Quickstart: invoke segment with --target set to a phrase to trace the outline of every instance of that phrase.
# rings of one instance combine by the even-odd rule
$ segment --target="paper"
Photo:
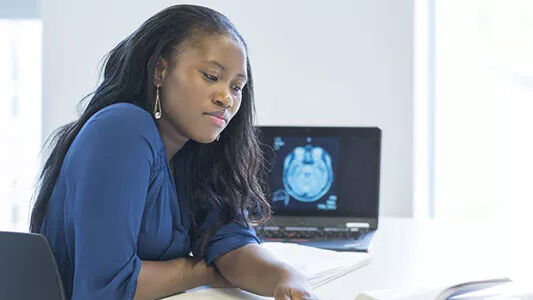
[[[352,252],[339,252],[291,243],[271,242],[263,242],[263,247],[270,251],[275,257],[281,261],[290,265],[305,275],[308,279],[311,286],[315,288],[366,265],[370,262],[371,257],[368,253]]]
[[[471,295],[492,287],[508,283],[511,281],[507,278],[496,278],[498,279],[493,279],[477,281],[464,282],[451,286],[416,289],[412,288],[406,289],[389,289],[370,291],[365,292],[358,295],[355,300],[427,300],[464,299],[486,299],[484,298],[470,298]],[[516,299],[518,298],[500,298],[502,299]],[[485,298],[488,294],[484,294]],[[492,298],[495,299],[501,299],[499,298]]]
[[[496,299],[500,300],[507,299],[512,299],[533,300],[533,280],[529,282],[514,281],[514,278],[513,281],[485,289],[454,297],[453,300],[467,300]]]

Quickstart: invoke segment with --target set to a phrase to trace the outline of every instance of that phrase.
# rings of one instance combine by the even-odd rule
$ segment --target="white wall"
[[[412,216],[413,106],[413,69],[412,65],[413,23],[413,0],[337,1],[199,1],[187,2],[211,7],[227,15],[237,26],[247,41],[254,75],[259,125],[323,125],[378,126],[383,130],[382,159],[381,202],[380,214],[392,216]],[[105,53],[134,30],[147,18],[176,1],[101,1],[77,1],[45,0],[41,8],[43,23],[43,114],[43,137],[47,136],[52,130],[77,117],[75,107],[81,98],[96,88],[98,63]]]

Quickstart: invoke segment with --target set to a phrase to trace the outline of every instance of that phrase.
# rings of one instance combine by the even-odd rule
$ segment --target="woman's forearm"
[[[141,269],[137,281],[137,287],[135,295],[135,300],[155,299],[171,295],[196,287],[209,284],[211,279],[210,274],[211,270],[206,266],[204,261],[196,258],[184,257],[165,261],[142,261]]]
[[[228,281],[241,288],[259,295],[273,297],[277,285],[284,280],[290,277],[298,277],[303,280],[303,275],[288,265],[281,262],[260,245],[254,244],[249,244],[227,253],[214,261],[220,272]]]

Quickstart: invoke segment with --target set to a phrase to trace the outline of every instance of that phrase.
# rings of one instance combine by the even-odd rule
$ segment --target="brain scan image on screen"
[[[285,159],[283,166],[283,183],[288,194],[297,200],[303,202],[313,202],[321,198],[329,189],[333,181],[333,174],[331,157],[325,149],[308,144],[302,147],[295,147]]]
[[[273,187],[272,202],[275,208],[293,210],[303,209],[324,210],[336,210],[337,206],[336,186],[335,179],[338,150],[338,138],[326,136],[321,137],[291,136],[284,137],[278,136],[273,139],[273,149],[275,153],[275,162],[271,178]]]
[[[381,143],[381,132],[378,128],[302,127],[265,126],[261,140],[261,146],[265,161],[264,175],[262,185],[273,216],[292,218],[296,227],[302,221],[298,218],[307,216],[350,217],[378,216]]]

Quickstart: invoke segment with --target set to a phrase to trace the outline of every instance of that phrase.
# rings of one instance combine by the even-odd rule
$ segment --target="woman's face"
[[[177,55],[175,68],[169,69],[167,63],[161,82],[160,95],[162,110],[162,117],[160,121],[167,123],[166,130],[171,130],[187,139],[192,139],[201,143],[208,143],[213,142],[239,110],[241,104],[242,90],[247,80],[246,55],[245,50],[241,43],[229,36],[217,34],[207,36],[193,44],[185,41],[185,50]]]

